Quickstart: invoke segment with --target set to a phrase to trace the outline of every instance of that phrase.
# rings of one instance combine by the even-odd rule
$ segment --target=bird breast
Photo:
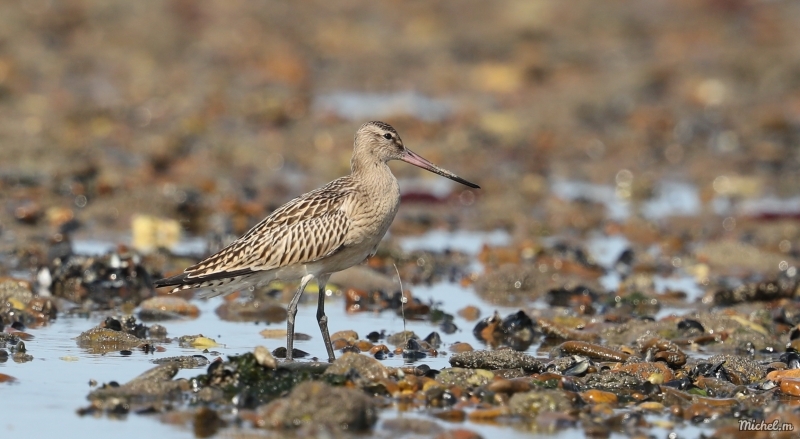
[[[387,178],[374,181],[364,187],[369,189],[356,191],[347,208],[348,216],[352,220],[347,246],[363,246],[368,252],[379,243],[393,221],[399,205],[400,197],[399,187],[395,178],[389,173]]]

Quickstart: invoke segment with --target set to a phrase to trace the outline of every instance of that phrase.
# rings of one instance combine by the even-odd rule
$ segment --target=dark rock
[[[452,366],[457,367],[494,370],[497,369],[514,369],[519,368],[528,372],[537,373],[544,370],[544,365],[533,357],[524,353],[510,350],[488,351],[475,351],[465,352],[453,355],[449,361]]]
[[[306,425],[324,425],[332,429],[352,431],[364,431],[369,429],[377,422],[378,406],[374,400],[359,390],[332,386],[318,381],[307,381],[296,386],[287,397],[276,400],[260,408],[257,413],[258,417],[257,425],[261,427],[280,429],[293,429]]]

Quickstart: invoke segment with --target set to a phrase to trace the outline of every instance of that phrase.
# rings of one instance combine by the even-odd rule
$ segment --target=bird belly
[[[369,256],[371,246],[366,246],[362,244],[354,246],[347,246],[335,253],[319,261],[309,264],[309,268],[315,272],[320,273],[332,273],[344,270],[362,262]]]

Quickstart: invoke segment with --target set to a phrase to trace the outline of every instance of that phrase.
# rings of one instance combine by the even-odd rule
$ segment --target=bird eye
[[[388,133],[385,133],[383,136],[385,139],[390,140],[393,138],[392,134]]]

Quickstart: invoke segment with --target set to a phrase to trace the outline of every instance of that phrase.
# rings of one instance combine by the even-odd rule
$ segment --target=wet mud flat
[[[647,437],[651,431],[713,434],[738,438],[740,421],[778,423],[788,430],[798,425],[792,402],[800,396],[797,278],[788,269],[773,278],[706,287],[696,282],[700,296],[656,285],[655,279],[685,276],[668,259],[669,267],[643,269],[632,255],[634,244],[621,250],[609,266],[598,263],[615,240],[591,246],[558,242],[536,248],[499,236],[475,234],[476,241],[495,241],[472,253],[454,250],[459,241],[430,234],[421,249],[419,239],[399,240],[366,264],[339,274],[328,292],[336,362],[319,361],[325,351],[313,324],[314,289],[302,301],[297,349],[295,362],[285,362],[285,307],[294,285],[275,285],[213,301],[192,299],[192,292],[164,296],[147,285],[161,272],[151,266],[181,264],[187,259],[162,250],[145,256],[125,247],[97,256],[76,254],[56,243],[62,253],[39,271],[34,282],[12,277],[0,278],[0,292],[4,302],[0,360],[5,391],[32,386],[49,397],[76,400],[77,395],[27,382],[36,378],[23,372],[41,352],[50,369],[84,363],[84,390],[70,411],[77,418],[114,419],[147,418],[203,438],[216,434],[269,434],[279,431],[300,435],[408,434],[430,437],[482,437],[498,430],[521,435],[527,432],[607,437],[617,434]],[[73,327],[63,353],[38,343],[55,337],[52,328]],[[405,282],[402,294],[393,274],[395,264]],[[613,289],[601,286],[611,278],[620,279]]]
[[[157,434],[164,437],[254,436],[415,437],[652,437],[796,437],[800,422],[800,324],[797,268],[800,244],[800,46],[798,3],[713,0],[660,2],[507,2],[448,2],[409,5],[399,12],[382,3],[305,2],[301,5],[169,2],[28,2],[0,7],[0,430],[25,436]],[[153,280],[176,272],[220,248],[290,198],[347,172],[354,128],[369,119],[387,119],[411,148],[483,187],[467,191],[398,166],[403,206],[376,258],[331,278],[327,308],[338,360],[328,365],[314,319],[313,285],[300,305],[296,362],[284,363],[286,305],[295,285],[278,284],[209,301],[155,291]],[[741,431],[741,426],[775,425],[784,431]]]

